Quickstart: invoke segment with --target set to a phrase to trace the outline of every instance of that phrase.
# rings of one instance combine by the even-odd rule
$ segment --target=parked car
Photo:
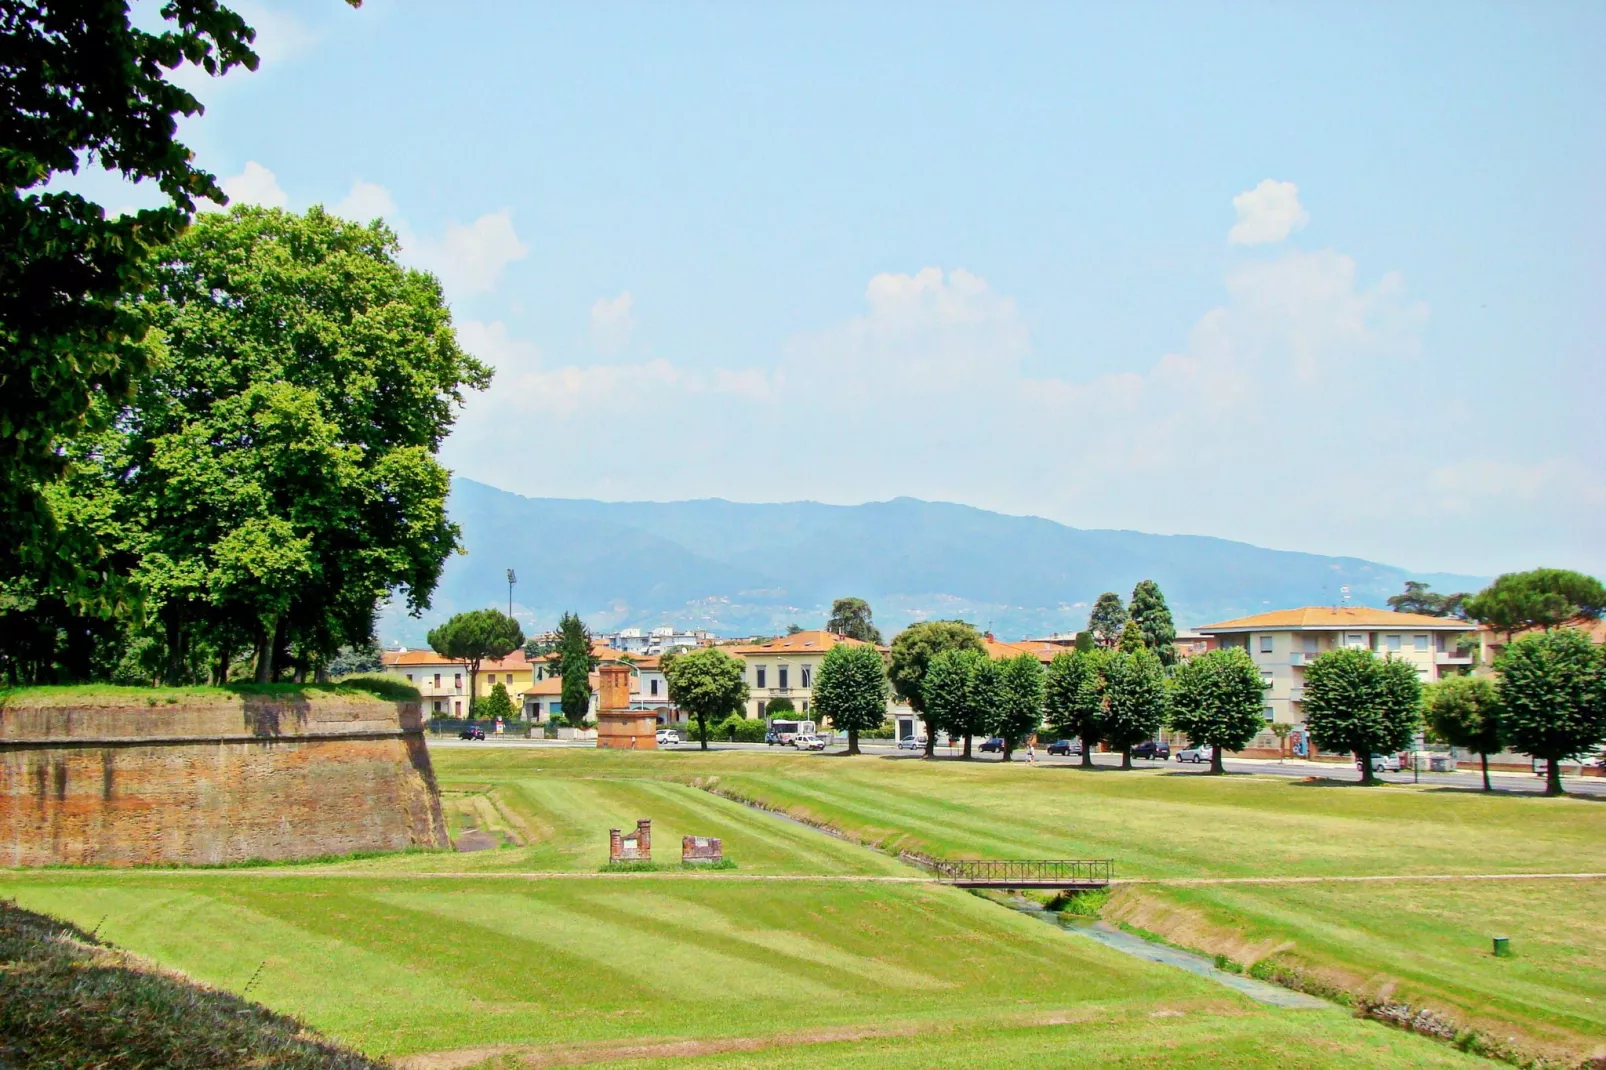
[[[1132,748],[1131,753],[1133,758],[1138,758],[1156,760],[1169,760],[1171,752],[1168,744],[1152,740],[1145,740]]]
[[[1207,745],[1185,748],[1177,753],[1176,760],[1180,763],[1184,762],[1191,763],[1211,763],[1213,748]]]
[[[477,726],[469,726],[462,729],[459,734],[459,739],[464,740],[474,740],[483,741],[486,737],[484,730]]]
[[[980,753],[1001,753],[1004,749],[1004,740],[1000,737],[994,736],[983,741],[979,746]]]
[[[671,746],[678,745],[681,741],[678,731],[664,729],[658,731],[656,737],[657,746]]]
[[[918,738],[910,736],[900,739],[897,744],[897,748],[901,750],[924,750],[926,743],[925,737]]]
[[[815,751],[825,750],[827,743],[823,738],[811,735],[796,735],[792,741],[792,745],[797,749]]]
[[[1048,744],[1046,752],[1050,755],[1060,755],[1065,756],[1081,754],[1082,748],[1079,740],[1072,740],[1060,739]]]
[[[1370,759],[1373,772],[1399,772],[1402,767],[1399,755],[1379,755],[1373,754]],[[1361,762],[1358,758],[1355,763],[1357,770],[1361,769]]]

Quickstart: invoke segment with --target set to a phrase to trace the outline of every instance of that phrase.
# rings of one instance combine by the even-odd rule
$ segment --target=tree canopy
[[[490,720],[500,719],[510,722],[515,716],[517,711],[505,684],[499,681],[491,687],[489,694],[479,701],[475,715]]]
[[[1090,613],[1088,628],[1097,644],[1104,649],[1113,649],[1119,643],[1122,632],[1129,619],[1128,611],[1116,592],[1104,592],[1097,599]]]
[[[1606,587],[1596,578],[1571,570],[1543,568],[1526,572],[1502,574],[1486,588],[1467,600],[1463,607],[1467,616],[1511,637],[1516,632],[1532,629],[1551,629],[1571,621],[1598,620],[1606,609]]]
[[[981,635],[970,625],[961,621],[926,621],[911,625],[896,636],[891,644],[889,674],[890,681],[896,693],[927,723],[927,757],[932,756],[937,731],[942,727],[928,717],[924,696],[924,678],[931,659],[943,650],[971,650],[980,652],[984,649]]]
[[[1438,737],[1451,746],[1479,753],[1481,760],[1484,791],[1491,790],[1488,767],[1488,755],[1501,751],[1503,744],[1500,705],[1496,685],[1489,677],[1452,675],[1426,688],[1424,707],[1427,724]]]
[[[1156,581],[1144,579],[1135,586],[1128,609],[1130,619],[1140,630],[1145,644],[1168,668],[1177,662],[1177,654],[1175,646],[1176,632],[1174,621],[1162,591]]]
[[[1103,686],[1102,667],[1106,656],[1101,650],[1078,650],[1056,654],[1048,668],[1045,681],[1045,718],[1050,727],[1062,737],[1077,737],[1082,743],[1081,765],[1092,768],[1092,749],[1103,736]]]
[[[833,603],[831,614],[826,626],[827,632],[880,645],[883,639],[879,630],[873,623],[871,606],[864,599],[853,597],[837,598]]]
[[[1392,611],[1442,617],[1463,617],[1465,601],[1472,596],[1467,593],[1440,594],[1431,591],[1431,585],[1417,581],[1407,580],[1404,586],[1404,592],[1387,598],[1387,604]]]
[[[677,707],[693,716],[698,723],[701,748],[706,751],[708,724],[718,723],[728,716],[741,714],[750,695],[742,661],[715,647],[708,647],[677,655],[664,668],[670,699]]]
[[[858,736],[860,732],[878,728],[885,722],[888,685],[883,659],[875,646],[837,643],[827,651],[814,678],[812,690],[814,709],[823,718],[829,718],[833,728],[848,732],[848,754],[859,754]]]
[[[1377,658],[1371,650],[1346,648],[1327,652],[1314,659],[1306,668],[1303,705],[1311,738],[1321,749],[1353,753],[1361,765],[1362,783],[1374,784],[1371,756],[1398,752],[1409,743],[1420,722],[1421,686],[1415,670],[1405,661]]]
[[[1266,725],[1264,714],[1265,688],[1258,669],[1247,651],[1238,646],[1204,652],[1180,663],[1172,676],[1171,724],[1195,745],[1207,745],[1212,748],[1211,773],[1223,774],[1223,751],[1242,750]]]
[[[1155,654],[1146,648],[1133,652],[1117,651],[1108,655],[1103,664],[1104,692],[1104,710],[1101,721],[1104,739],[1123,755],[1123,769],[1131,769],[1131,747],[1142,741],[1152,738],[1163,728],[1168,714],[1169,696],[1163,667]]]
[[[1036,732],[1043,721],[1046,685],[1044,668],[1036,656],[1028,653],[998,663],[999,677],[998,705],[992,720],[992,730],[1004,740],[1003,758],[1008,762],[1014,750]]]
[[[1606,648],[1595,645],[1585,633],[1570,628],[1521,637],[1507,647],[1494,664],[1499,676],[1497,695],[1502,713],[1503,735],[1514,749],[1548,762],[1547,794],[1562,794],[1559,763],[1586,755],[1606,739]]]
[[[580,618],[575,613],[565,613],[560,619],[555,647],[556,656],[550,664],[549,674],[559,676],[562,680],[560,698],[562,712],[571,725],[578,727],[583,724],[589,710],[591,694],[590,673],[598,666],[598,660],[592,653],[593,638]]]
[[[950,648],[936,653],[930,660],[923,685],[928,730],[934,735],[937,729],[945,731],[951,738],[963,738],[963,757],[971,758],[973,738],[989,731],[1002,697],[1002,680],[998,664],[980,650]]]
[[[470,716],[474,715],[478,692],[477,677],[482,660],[502,658],[523,646],[524,637],[517,622],[495,608],[458,613],[429,632],[427,640],[432,650],[443,657],[461,662],[468,668],[470,679]]]

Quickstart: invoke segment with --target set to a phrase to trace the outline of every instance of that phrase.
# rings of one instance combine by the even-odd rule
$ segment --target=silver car
[[[1211,763],[1213,755],[1213,748],[1207,745],[1187,748],[1178,752],[1175,759],[1180,763],[1184,762],[1193,763]]]

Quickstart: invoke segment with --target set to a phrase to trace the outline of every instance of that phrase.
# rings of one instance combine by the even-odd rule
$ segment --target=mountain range
[[[1380,607],[1411,578],[1441,591],[1478,590],[1486,578],[1412,571],[1366,560],[1268,549],[1220,538],[1075,528],[1040,518],[1006,515],[961,505],[904,498],[843,507],[812,502],[740,503],[717,499],[670,502],[615,502],[525,497],[459,477],[453,481],[448,511],[462,529],[466,553],[449,559],[429,611],[415,619],[392,607],[381,616],[380,641],[422,646],[427,629],[458,610],[508,605],[507,568],[516,570],[512,609],[528,633],[549,630],[563,610],[578,611],[593,631],[666,625],[729,636],[779,633],[790,623],[819,628],[836,596],[867,598],[885,636],[921,618],[960,618],[1007,639],[1085,628],[1090,605],[1103,590],[1127,595],[1142,578],[1159,582],[1180,629],[1283,607],[1342,602]]]

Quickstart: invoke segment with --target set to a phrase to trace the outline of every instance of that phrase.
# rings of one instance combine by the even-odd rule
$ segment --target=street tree
[[[1003,760],[1009,761],[1014,750],[1035,733],[1043,722],[1045,699],[1045,672],[1042,664],[1035,655],[1023,654],[999,663],[999,702],[993,721],[993,729],[1004,741]]]
[[[974,736],[989,731],[1001,697],[1001,680],[997,665],[983,651],[966,649],[941,650],[931,658],[924,685],[928,730],[942,729],[952,738],[963,738],[963,758],[970,759]]]
[[[505,684],[499,681],[494,683],[489,694],[479,702],[475,716],[489,720],[501,719],[505,722],[513,720],[516,710]]]
[[[1303,705],[1311,740],[1321,749],[1353,753],[1360,766],[1363,785],[1376,784],[1372,768],[1372,756],[1398,752],[1408,745],[1420,723],[1421,687],[1415,670],[1405,661],[1377,658],[1370,650],[1345,648],[1324,653],[1306,667]]]
[[[815,711],[823,718],[828,718],[834,729],[846,731],[848,736],[848,754],[859,755],[859,733],[880,727],[885,722],[888,687],[884,661],[875,646],[850,643],[836,643],[826,653],[813,680],[813,702]]]
[[[1169,668],[1177,662],[1177,654],[1175,646],[1176,632],[1174,621],[1162,591],[1155,581],[1145,579],[1135,586],[1128,609],[1130,618],[1141,631],[1145,645],[1158,656],[1163,665]]]
[[[1493,680],[1487,676],[1453,675],[1426,688],[1424,706],[1426,723],[1438,737],[1451,746],[1480,754],[1484,791],[1492,790],[1489,775],[1489,755],[1500,751],[1503,745],[1500,702],[1497,688]]]
[[[1606,609],[1606,586],[1594,577],[1571,570],[1542,568],[1520,573],[1503,574],[1487,587],[1466,601],[1463,608],[1467,616],[1511,637],[1518,632],[1533,629],[1549,630],[1573,621],[1598,620]]]
[[[1182,662],[1175,670],[1171,683],[1171,724],[1195,745],[1208,745],[1212,748],[1211,773],[1223,774],[1223,752],[1241,750],[1267,725],[1263,714],[1265,689],[1258,669],[1245,649],[1235,647],[1204,652]]]
[[[873,624],[871,607],[864,599],[853,597],[837,598],[833,603],[831,615],[826,626],[827,632],[879,645],[883,641],[879,629]]]
[[[524,636],[516,620],[493,608],[457,613],[443,624],[431,630],[426,637],[431,649],[443,657],[463,663],[469,675],[470,717],[474,716],[477,693],[477,677],[482,661],[502,658],[523,646]]]
[[[1103,735],[1103,718],[1104,714],[1102,666],[1106,656],[1101,650],[1078,650],[1055,654],[1048,668],[1045,681],[1045,718],[1050,727],[1063,738],[1075,737],[1081,741],[1081,766],[1092,769],[1092,750]]]
[[[743,662],[714,646],[676,655],[664,668],[671,702],[697,720],[701,749],[708,750],[708,725],[721,723],[728,716],[741,716],[749,696]]]
[[[923,689],[924,678],[931,659],[943,650],[972,650],[980,652],[984,649],[981,635],[970,625],[962,621],[926,621],[911,625],[896,636],[891,644],[889,678],[895,692],[926,723],[927,737],[925,757],[933,757],[937,732],[941,726],[928,716]]]
[[[1104,592],[1097,599],[1090,613],[1088,627],[1096,643],[1103,649],[1114,649],[1118,643],[1129,617],[1126,607],[1116,592]]]
[[[1131,748],[1138,743],[1154,737],[1165,725],[1169,699],[1164,669],[1157,656],[1147,649],[1140,649],[1135,652],[1117,651],[1108,655],[1103,666],[1104,690],[1103,735],[1108,744],[1122,753],[1122,769],[1132,769]]]
[[[1504,736],[1513,749],[1548,762],[1546,794],[1561,795],[1560,763],[1587,755],[1606,738],[1606,649],[1593,643],[1585,632],[1574,629],[1560,629],[1522,637],[1509,645],[1494,664],[1499,676],[1497,690]]]
[[[560,700],[562,713],[572,726],[581,727],[589,710],[591,691],[590,674],[598,666],[598,659],[592,654],[593,639],[586,626],[576,614],[564,613],[560,619],[557,635],[555,656],[549,664],[549,674],[561,677]]]

